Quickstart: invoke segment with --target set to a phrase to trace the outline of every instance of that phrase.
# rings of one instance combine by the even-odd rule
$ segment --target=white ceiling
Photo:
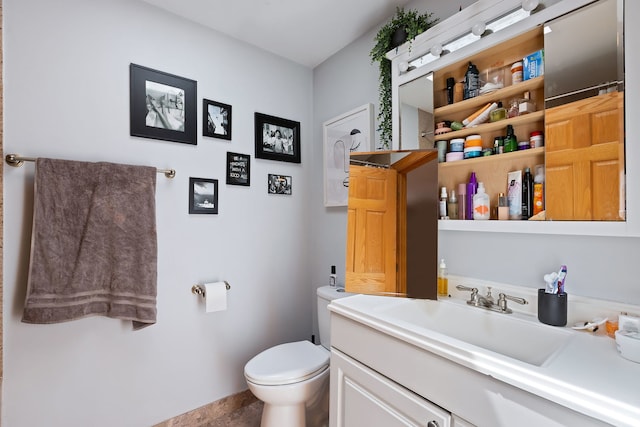
[[[335,53],[372,29],[387,21],[394,13],[397,6],[405,7],[411,0],[215,0],[142,0],[148,3],[233,37],[311,68],[316,66]]]

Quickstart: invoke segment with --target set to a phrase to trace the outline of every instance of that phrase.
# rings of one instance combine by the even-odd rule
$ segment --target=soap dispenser
[[[448,274],[446,265],[444,259],[441,259],[438,270],[437,285],[437,292],[438,296],[448,296]]]
[[[490,217],[490,203],[488,194],[486,194],[483,182],[479,182],[477,192],[473,198],[473,220],[488,220]]]

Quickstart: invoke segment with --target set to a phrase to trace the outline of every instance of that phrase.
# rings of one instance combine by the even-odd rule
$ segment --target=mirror
[[[399,120],[401,148],[410,150],[415,149],[425,149],[434,147],[434,118],[433,111],[434,107],[433,80],[433,74],[430,73],[425,76],[421,76],[410,82],[404,84],[399,87],[399,98],[400,122]]]
[[[416,150],[386,151],[352,154],[349,175],[349,184],[345,289],[349,292],[436,299],[437,255],[437,151],[432,149]]]
[[[469,164],[466,159],[453,168],[446,164],[441,165],[440,185],[450,190],[467,181],[471,171],[482,172],[482,179],[488,181],[492,207],[498,206],[498,193],[507,193],[507,172],[529,168],[534,176],[538,165],[544,165],[544,193],[545,213],[534,219],[560,221],[626,221],[624,121],[624,80],[623,0],[600,0],[592,3],[582,1],[583,6],[575,10],[568,10],[561,2],[546,8],[544,13],[534,14],[502,30],[487,34],[459,52],[448,53],[422,67],[424,71],[394,75],[400,82],[397,86],[397,115],[395,123],[399,128],[399,148],[434,148],[434,140],[446,140],[447,148],[452,138],[464,139],[471,134],[481,133],[483,149],[492,149],[496,137],[506,135],[506,124],[513,124],[519,142],[526,142],[533,131],[543,131],[544,148],[524,159],[512,160],[517,154],[483,163],[475,159]],[[536,109],[537,119],[511,118],[503,122],[488,122],[477,127],[438,135],[434,122],[461,121],[488,103],[501,101],[507,110],[510,102],[523,98],[525,93],[530,95]],[[445,80],[453,77],[458,84],[463,79],[469,61],[473,61],[480,71],[481,81],[490,81],[492,72],[497,71],[504,85],[502,89],[449,105]],[[512,63],[540,49],[544,49],[544,76],[513,85],[510,67]],[[437,41],[425,41],[422,46],[428,47]],[[413,78],[408,77],[420,73],[429,73]],[[421,54],[414,45],[414,55]],[[398,56],[396,63],[407,59]]]

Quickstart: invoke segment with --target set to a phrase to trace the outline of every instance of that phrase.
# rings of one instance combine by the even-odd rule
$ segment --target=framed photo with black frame
[[[218,179],[197,178],[191,177],[189,179],[189,214],[218,214]]]
[[[232,106],[230,105],[219,102],[206,99],[203,99],[203,121],[203,136],[211,137],[220,139],[231,140],[232,134]]]
[[[196,145],[197,109],[197,81],[130,63],[130,135],[135,136],[177,142]]]
[[[285,119],[255,112],[255,157],[257,158],[281,161],[295,163],[301,163],[300,142],[300,123],[295,121]]]
[[[230,152],[227,152],[227,167],[226,184],[233,185],[250,186],[250,155]]]
[[[275,174],[268,174],[268,179],[267,183],[268,187],[268,194],[273,194],[292,195],[292,177],[290,176]]]

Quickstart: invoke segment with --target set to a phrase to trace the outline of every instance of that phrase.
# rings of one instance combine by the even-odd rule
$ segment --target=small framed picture
[[[245,154],[227,152],[227,169],[226,184],[233,185],[250,186],[250,156]]]
[[[197,107],[196,101],[197,91],[197,85],[196,81],[141,66],[134,64],[130,64],[130,135],[135,136],[177,142],[196,145]]]
[[[292,195],[292,177],[283,175],[272,174],[268,174],[268,194],[275,194]]]
[[[206,99],[203,99],[203,136],[231,140],[232,118],[232,109],[231,105],[226,104]]]
[[[300,142],[300,123],[294,121],[255,112],[255,154],[256,158],[273,160],[296,163],[301,163]]]
[[[195,178],[191,177],[189,179],[189,214],[218,214],[218,179]]]

